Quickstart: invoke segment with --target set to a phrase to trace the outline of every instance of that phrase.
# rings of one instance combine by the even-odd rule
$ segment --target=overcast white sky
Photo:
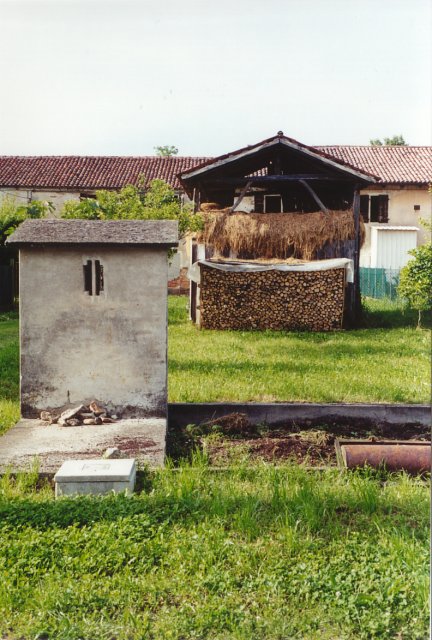
[[[308,144],[368,144],[371,138],[402,134],[410,144],[431,144],[431,43],[432,23],[431,0],[0,0],[0,154],[20,154],[153,155],[155,145],[174,144],[182,155],[218,155],[274,135],[280,128],[289,136]]]

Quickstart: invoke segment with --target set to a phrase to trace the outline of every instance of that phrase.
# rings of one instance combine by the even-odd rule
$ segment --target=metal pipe
[[[343,468],[353,469],[367,465],[374,468],[384,467],[389,471],[397,471],[404,470],[412,474],[417,474],[431,471],[431,443],[423,441],[384,441],[344,440],[336,439],[335,444],[338,465]]]

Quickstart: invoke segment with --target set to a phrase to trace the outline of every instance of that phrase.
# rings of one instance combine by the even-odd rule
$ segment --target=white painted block
[[[84,495],[91,494],[98,495],[113,492],[121,492],[126,491],[133,492],[135,486],[136,472],[135,459],[115,459],[111,460],[101,459],[93,460],[68,460],[64,462],[54,477],[56,498],[63,495]]]

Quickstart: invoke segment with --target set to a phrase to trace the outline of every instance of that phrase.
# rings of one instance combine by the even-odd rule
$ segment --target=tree
[[[73,200],[66,201],[61,212],[61,217],[67,219],[80,218],[98,220],[139,219],[143,220],[156,219],[170,219],[179,221],[179,232],[181,236],[191,231],[196,231],[202,228],[203,222],[201,215],[193,214],[191,206],[183,206],[173,189],[164,180],[153,180],[147,189],[133,185],[128,185],[119,191],[100,190],[96,192],[96,199],[86,198],[80,201]],[[140,184],[145,182],[141,177]]]
[[[418,311],[418,327],[421,328],[421,317],[422,311],[432,310],[432,242],[429,242],[414,249],[409,252],[413,257],[401,270],[398,291],[399,296],[406,299],[410,307]],[[430,223],[426,225],[430,227]]]
[[[390,138],[386,137],[383,142],[379,139],[370,139],[370,145],[375,146],[408,146],[408,143],[404,139],[402,135],[395,135]]]
[[[4,246],[7,237],[12,234],[15,229],[26,219],[34,219],[43,217],[54,210],[54,208],[51,202],[33,201],[24,205],[18,205],[15,198],[7,195],[2,200],[0,204],[0,246]]]
[[[166,145],[162,146],[158,146],[154,147],[155,150],[157,155],[161,157],[171,157],[178,154],[178,148],[172,145]]]

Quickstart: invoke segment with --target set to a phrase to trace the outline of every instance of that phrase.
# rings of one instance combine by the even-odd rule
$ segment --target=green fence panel
[[[393,300],[397,298],[397,288],[399,283],[400,269],[368,268],[360,267],[360,287],[361,295],[374,298],[387,298]]]

